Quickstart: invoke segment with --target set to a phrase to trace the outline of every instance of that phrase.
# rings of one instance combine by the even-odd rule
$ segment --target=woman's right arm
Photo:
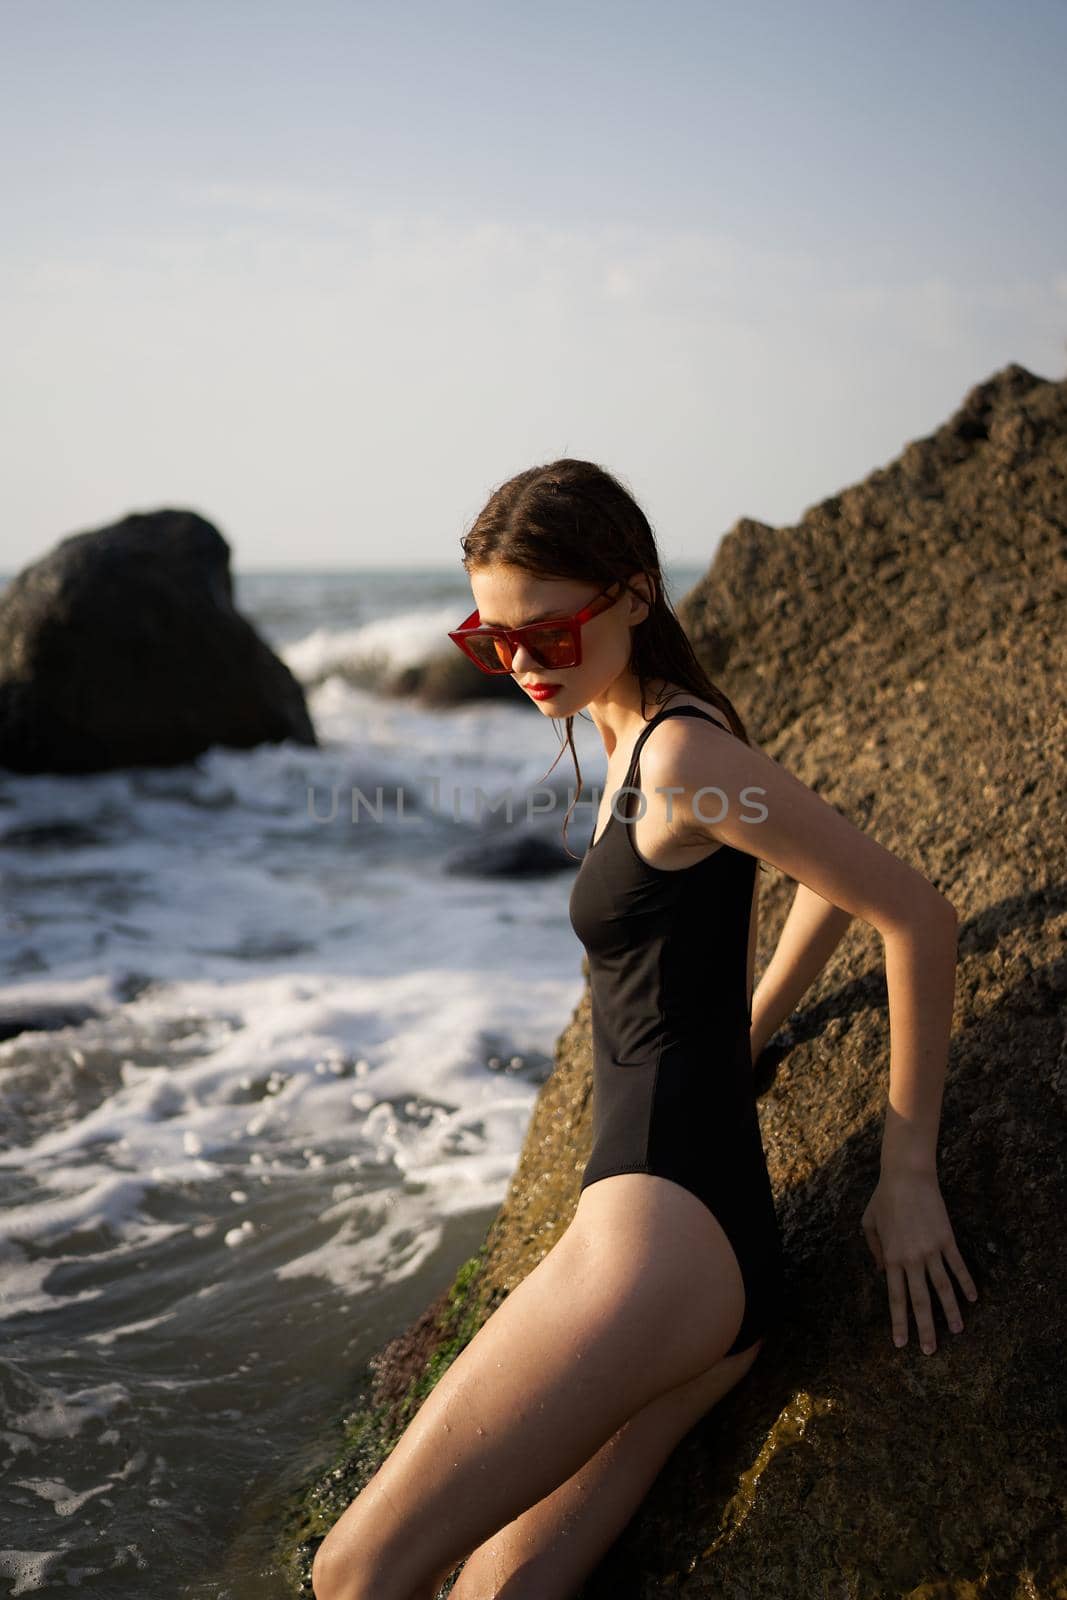
[[[751,1044],[753,1062],[794,1010],[837,946],[852,920],[851,914],[829,902],[803,883],[798,883],[796,893],[771,960],[763,973],[752,997]]]

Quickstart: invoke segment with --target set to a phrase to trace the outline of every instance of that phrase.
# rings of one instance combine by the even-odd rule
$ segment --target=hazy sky
[[[594,459],[621,475],[649,513],[667,561],[704,561],[739,515],[785,524],[942,423],[972,385],[1014,359],[1047,378],[1067,375],[1067,7],[1062,0],[832,0],[681,3],[324,3],[320,0],[4,0],[0,7],[0,341],[3,358],[1,570],[14,570],[72,532],[163,505],[196,508],[230,539],[236,567],[459,563],[459,538],[494,486],[524,467],[565,454]]]

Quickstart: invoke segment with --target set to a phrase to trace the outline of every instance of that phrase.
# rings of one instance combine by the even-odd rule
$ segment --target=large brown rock
[[[228,544],[212,524],[190,511],[167,510],[127,516],[116,524],[63,538],[51,552],[19,573],[0,596],[0,766],[20,773],[85,773],[128,766],[181,764],[216,744],[243,749],[270,742],[317,743],[301,686],[233,604]]]
[[[1067,763],[1063,641],[1067,515],[1067,388],[1012,365],[974,389],[948,423],[862,483],[814,507],[791,529],[739,521],[682,609],[695,642],[768,752],[947,893],[960,913],[958,983],[939,1152],[940,1179],[960,1249],[980,1288],[975,1305],[960,1297],[966,1330],[952,1336],[936,1306],[937,1354],[891,1345],[885,1286],[861,1233],[860,1216],[876,1182],[888,1077],[888,1026],[882,943],[873,928],[856,922],[766,1059],[759,1113],[788,1257],[789,1317],[747,1377],[682,1440],[639,1511],[582,1591],[583,1600],[644,1600],[668,1594],[711,1600],[1052,1600],[1067,1593],[1064,1535],[1063,1220],[1067,1083],[1067,856],[1062,825]],[[451,1291],[375,1360],[371,1393],[347,1419],[339,1457],[289,1509],[281,1550],[295,1587],[310,1595],[308,1564],[319,1539],[376,1466],[440,1371],[568,1225],[591,1135],[588,991],[559,1041],[554,1072],[541,1092],[513,1181],[479,1255],[465,1265]],[[764,881],[758,969],[768,960],[794,888],[777,872]]]

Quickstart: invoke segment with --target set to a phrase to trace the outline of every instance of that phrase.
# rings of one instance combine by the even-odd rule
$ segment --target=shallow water
[[[453,853],[486,837],[474,816],[473,787],[528,793],[559,753],[555,726],[520,699],[433,713],[374,693],[373,673],[428,649],[469,610],[469,588],[448,574],[239,579],[238,599],[305,684],[322,748],[213,749],[188,766],[67,778],[0,775],[0,1015],[64,1006],[70,1020],[0,1040],[0,1572],[11,1594],[267,1598],[288,1592],[269,1566],[270,1505],[319,1461],[368,1357],[420,1313],[480,1243],[507,1187],[556,1039],[582,993],[581,952],[567,918],[570,871],[514,880],[450,873]],[[346,804],[353,786],[412,802],[354,822]],[[575,734],[587,786],[603,781],[596,729],[579,720]],[[559,762],[560,807],[536,826],[558,836],[573,774],[568,756]],[[573,815],[570,848],[580,854],[592,822],[588,805]]]

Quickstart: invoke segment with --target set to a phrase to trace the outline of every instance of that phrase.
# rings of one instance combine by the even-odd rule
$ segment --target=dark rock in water
[[[443,869],[447,874],[486,877],[533,877],[576,868],[580,859],[567,854],[560,839],[555,835],[548,837],[542,832],[504,830],[479,837],[476,843],[459,847],[451,852],[444,860]]]
[[[776,529],[744,519],[725,537],[705,578],[678,607],[700,654],[766,752],[945,892],[960,914],[955,1005],[937,1167],[956,1243],[980,1290],[972,1305],[952,1279],[965,1331],[950,1333],[934,1286],[929,1286],[938,1351],[922,1355],[910,1306],[907,1347],[892,1346],[886,1285],[860,1229],[877,1178],[888,1088],[889,1036],[883,941],[869,925],[856,922],[756,1067],[760,1120],[787,1257],[787,1313],[744,1380],[679,1442],[643,1504],[581,1589],[583,1599],[892,1600],[1052,1600],[1067,1593],[1067,1543],[1060,1495],[1067,1471],[1059,1363],[1067,1287],[1060,1263],[1067,1167],[1067,959],[1065,612],[1067,589],[1067,380],[1050,382],[1012,365],[975,388],[949,422],[860,483],[812,507],[796,527]],[[289,1509],[280,1552],[295,1589],[304,1587],[315,1546],[392,1447],[414,1409],[482,1323],[555,1242],[571,1219],[591,1137],[589,986],[557,1045],[554,1069],[539,1095],[514,1178],[482,1248],[414,1327],[380,1352],[330,1465]],[[762,874],[757,979],[772,954],[795,888],[782,873]]]
[[[70,1026],[77,1026],[100,1015],[93,1007],[82,1003],[21,1005],[8,1003],[0,1007],[0,1041],[31,1031],[53,1031]]]
[[[416,696],[424,705],[435,708],[477,700],[507,699],[515,703],[528,703],[527,698],[509,673],[492,674],[481,671],[447,640],[449,650],[436,653],[425,661],[397,670],[382,686],[384,693],[396,696]]]
[[[233,605],[228,544],[211,524],[193,512],[166,510],[128,516],[114,525],[66,537],[45,557],[21,571],[0,595],[0,766],[20,773],[86,773],[120,767],[185,763],[215,744],[243,749],[290,739],[305,746],[317,743],[300,684]]]

